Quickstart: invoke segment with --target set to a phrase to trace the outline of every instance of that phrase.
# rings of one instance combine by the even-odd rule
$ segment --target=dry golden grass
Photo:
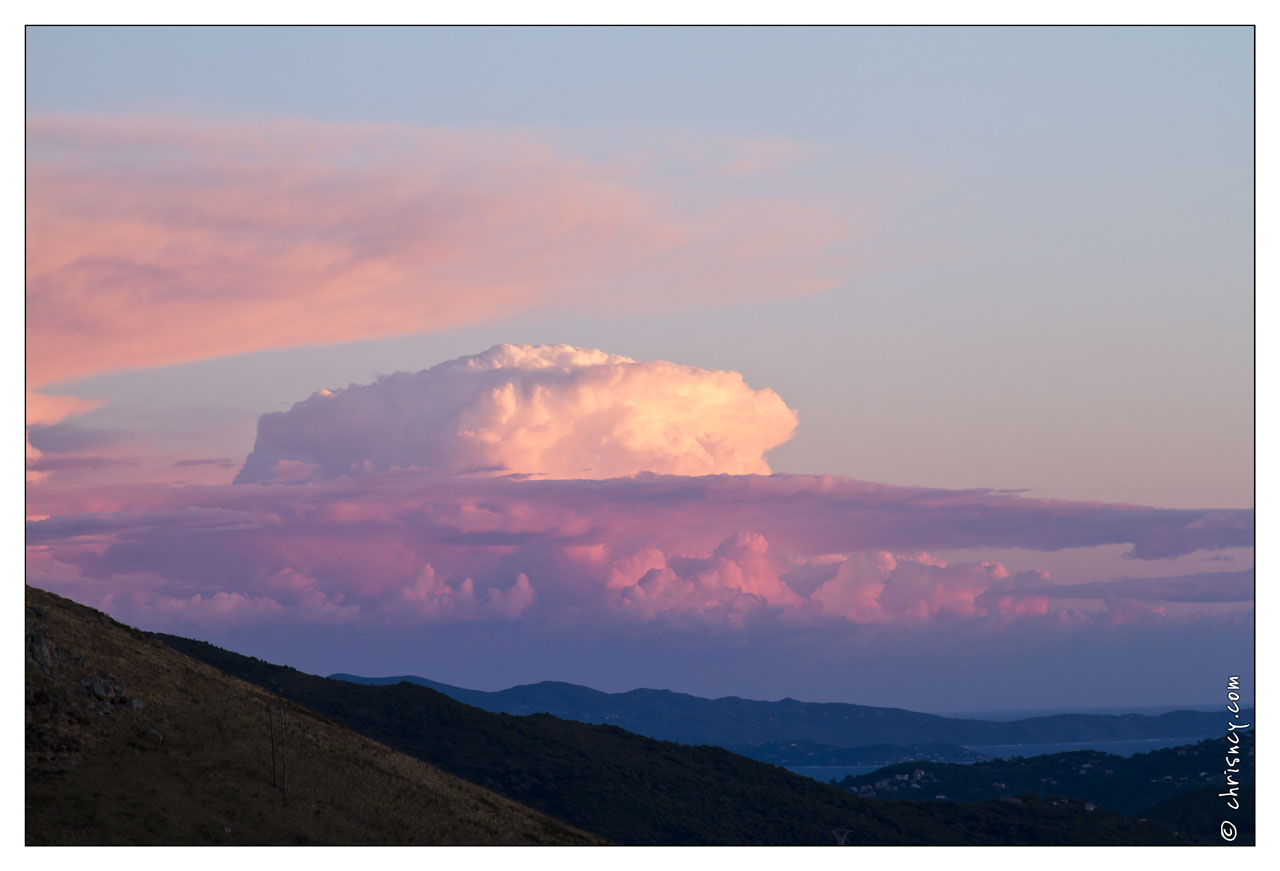
[[[391,750],[318,715],[182,655],[95,611],[27,586],[27,663],[26,843],[30,844],[582,844],[603,841],[433,767]],[[273,785],[268,709],[274,709],[278,743],[280,712],[284,711],[287,797]],[[119,688],[121,698],[99,700],[84,683],[103,680]]]

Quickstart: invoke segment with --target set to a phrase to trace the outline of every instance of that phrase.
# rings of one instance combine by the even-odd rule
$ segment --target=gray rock
[[[90,683],[88,689],[89,693],[101,700],[107,700],[114,699],[117,694],[117,688],[107,681],[103,680],[95,680]]]
[[[161,744],[164,739],[161,733],[154,729],[148,729],[142,732],[142,737],[156,744]]]
[[[47,635],[39,631],[29,631],[26,637],[26,655],[44,675],[52,677],[53,673],[55,657],[55,647]]]
[[[144,707],[144,703],[140,700],[136,698],[130,697],[127,701],[130,708],[138,711]]]

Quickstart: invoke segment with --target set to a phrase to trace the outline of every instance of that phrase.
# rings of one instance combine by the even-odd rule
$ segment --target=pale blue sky
[[[581,130],[628,127],[790,137],[822,151],[815,173],[833,165],[874,177],[885,168],[927,180],[879,213],[869,243],[886,254],[827,294],[614,319],[560,311],[424,336],[267,354],[105,378],[77,386],[83,394],[111,395],[113,404],[82,421],[108,427],[174,416],[174,405],[199,394],[226,424],[224,455],[244,456],[256,416],[313,391],[401,368],[418,369],[501,342],[567,342],[634,356],[742,371],[752,385],[773,387],[801,416],[795,439],[771,454],[775,471],[826,472],[907,485],[1030,487],[1045,495],[1191,507],[1252,505],[1252,30],[1247,28],[973,28],[715,29],[40,29],[28,29],[28,111],[280,117]]]

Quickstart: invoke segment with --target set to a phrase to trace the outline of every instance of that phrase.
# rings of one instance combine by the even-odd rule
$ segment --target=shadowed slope
[[[379,744],[343,726],[181,654],[99,612],[29,586],[26,592],[26,842],[30,844],[563,844],[601,842],[555,820]],[[268,709],[275,711],[277,782],[287,778],[287,798],[273,784]],[[286,726],[281,740],[280,715]]]

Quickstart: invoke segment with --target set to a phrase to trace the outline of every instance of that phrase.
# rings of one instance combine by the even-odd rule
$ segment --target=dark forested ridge
[[[1221,736],[1188,746],[1167,748],[1125,757],[1086,750],[1013,759],[995,759],[968,765],[919,761],[892,765],[864,775],[847,777],[837,785],[864,797],[924,801],[945,800],[969,802],[1033,795],[1072,798],[1131,815],[1166,821],[1185,836],[1216,843],[1221,819],[1231,817],[1242,833],[1237,843],[1252,843],[1255,736],[1252,730],[1241,733],[1238,746]],[[1227,790],[1226,767],[1235,756],[1232,777],[1249,791],[1238,813],[1230,813],[1220,793]]]
[[[975,801],[1037,793],[1090,800],[1123,813],[1134,813],[1171,796],[1203,786],[1224,784],[1224,762],[1229,746],[1224,736],[1191,745],[1161,749],[1126,757],[1086,750],[1008,759],[994,759],[967,765],[921,761],[896,764],[864,775],[846,777],[838,786],[869,796],[922,800],[944,795],[950,800]],[[1253,782],[1254,736],[1252,731],[1241,733],[1238,780]]]
[[[1089,811],[1080,802],[1029,801],[1019,805],[998,801],[972,804],[887,802],[869,799],[715,747],[685,745],[638,736],[615,726],[577,723],[546,714],[516,716],[486,712],[423,686],[407,683],[374,687],[314,676],[222,650],[206,643],[164,635],[155,636],[176,649],[328,716],[381,742],[598,835],[625,844],[1145,844],[1182,842],[1166,826],[1105,811]]]
[[[373,685],[393,685],[404,681],[432,688],[464,703],[495,712],[517,714],[547,713],[580,722],[610,724],[650,737],[693,744],[710,744],[726,747],[808,742],[842,749],[870,745],[899,745],[935,742],[966,746],[1090,742],[1147,739],[1186,739],[1191,742],[1221,734],[1224,725],[1220,712],[1176,711],[1156,716],[1138,715],[1064,714],[1006,721],[952,718],[900,709],[841,703],[815,703],[786,699],[772,702],[729,697],[712,700],[666,690],[640,689],[622,693],[607,693],[568,683],[549,681],[492,692],[465,689],[412,676],[375,679],[337,673],[333,679]],[[799,760],[785,760],[790,764],[805,764]]]
[[[1239,788],[1239,810],[1233,810],[1227,806],[1221,794],[1224,790],[1224,785],[1208,785],[1174,795],[1140,811],[1138,817],[1163,822],[1192,842],[1218,845],[1224,843],[1221,833],[1221,823],[1228,820],[1237,828],[1237,835],[1231,843],[1243,846],[1255,845],[1256,815],[1255,790],[1253,783],[1246,783]]]

